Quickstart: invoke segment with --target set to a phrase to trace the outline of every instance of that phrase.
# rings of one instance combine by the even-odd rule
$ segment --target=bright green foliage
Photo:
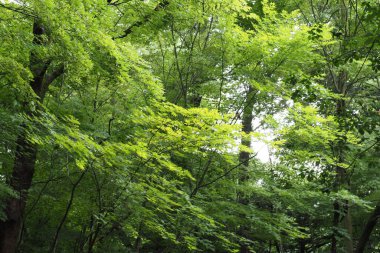
[[[25,1],[0,1],[0,149],[0,221],[9,220],[9,200],[20,198],[21,193],[14,190],[15,162],[26,156],[22,140],[37,150],[33,163],[34,173],[26,200],[17,252],[242,252],[305,252],[328,252],[336,246],[337,250],[350,252],[350,244],[357,244],[370,214],[380,202],[379,175],[379,43],[378,36],[379,10],[377,1],[317,1],[171,0],[167,1],[111,0],[29,0]],[[261,162],[253,140],[265,142],[271,153],[269,162]],[[378,251],[379,230],[374,229],[367,252]],[[32,86],[42,72],[44,87],[40,90]],[[241,153],[248,154],[249,163],[241,160]]]

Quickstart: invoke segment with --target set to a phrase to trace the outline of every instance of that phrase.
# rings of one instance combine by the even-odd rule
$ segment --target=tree
[[[192,1],[84,0],[57,1],[25,0],[0,2],[0,127],[5,130],[0,132],[0,252],[282,252],[361,252],[378,250],[379,231],[376,227],[379,201],[378,172],[379,153],[378,6],[375,1],[244,1],[198,0]],[[265,142],[271,153],[269,163],[257,158],[257,141]]]

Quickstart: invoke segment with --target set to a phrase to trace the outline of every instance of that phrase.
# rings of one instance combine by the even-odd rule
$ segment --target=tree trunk
[[[335,201],[333,205],[333,226],[333,230],[331,246],[331,253],[337,253],[337,233],[339,222],[339,205],[338,201]]]
[[[244,133],[249,134],[252,132],[253,110],[254,98],[255,92],[254,94],[254,89],[250,86],[247,92],[246,99],[243,110],[242,115],[242,126]],[[250,153],[249,153],[245,151],[240,151],[239,154],[239,160],[246,168],[249,164],[249,159]],[[250,148],[251,144],[251,138],[246,138],[248,139],[242,139],[242,145],[247,147]],[[244,180],[246,176],[242,175],[243,179]],[[242,174],[245,174],[247,173],[243,172]]]
[[[364,230],[363,230],[357,245],[355,253],[363,253],[365,249],[367,243],[368,243],[370,236],[373,231],[378,220],[380,216],[380,205],[377,205],[376,207],[368,219],[366,224]]]
[[[7,202],[6,210],[5,211],[7,215],[7,220],[0,222],[0,253],[15,253],[22,221],[22,218],[26,203],[27,195],[27,191],[30,187],[34,171],[34,167],[36,156],[36,147],[26,140],[26,133],[22,132],[19,136],[16,142],[17,147],[16,150],[16,154],[12,176],[10,185],[13,190],[19,194],[18,198],[10,198]]]
[[[23,220],[23,215],[25,208],[27,199],[28,191],[31,185],[35,168],[35,164],[37,151],[37,146],[28,141],[27,130],[26,125],[21,125],[21,131],[16,141],[16,149],[13,170],[10,182],[10,186],[18,195],[18,197],[13,197],[7,200],[5,211],[7,216],[7,221],[0,221],[0,253],[12,253],[16,252],[19,235]],[[40,59],[37,54],[32,51],[30,58],[30,68],[33,74],[33,78],[30,82],[30,86],[39,98],[39,102],[42,103],[49,85],[59,76],[63,73],[63,66],[53,72],[49,75],[46,74],[51,61]],[[41,36],[45,34],[45,29],[40,23],[36,22],[33,25],[33,32],[34,38],[32,43],[36,46],[43,46],[43,40]],[[25,104],[24,113],[32,118],[36,116],[35,112],[31,110],[26,100]]]
[[[349,237],[345,239],[345,245],[346,253],[352,253],[354,252],[353,241],[353,237],[352,239],[353,234],[352,219],[350,208],[349,204],[347,203],[345,207],[346,210],[345,211],[346,213],[343,221],[344,227],[347,231],[347,233],[349,236]]]
[[[242,119],[242,125],[244,133],[248,134],[252,132],[253,109],[254,99],[254,90],[250,85],[246,95],[246,100],[244,105]],[[239,181],[242,182],[248,180],[248,175],[247,168],[249,164],[250,153],[245,151],[239,151],[239,162],[243,164],[243,169],[239,177]],[[242,225],[239,229],[237,233],[243,237],[247,237],[247,234],[249,227]],[[242,244],[240,246],[240,253],[250,253],[248,245]],[[251,138],[249,137],[242,140],[242,145],[246,146],[246,147],[250,148],[251,144]],[[238,202],[244,205],[247,205],[249,201],[242,196],[238,196]]]
[[[352,223],[349,208],[349,203],[341,205],[337,199],[333,205],[333,231],[331,247],[331,253],[336,253],[338,248],[338,237],[340,237],[337,232],[337,229],[341,221],[340,217],[340,213],[345,213],[342,226],[346,231],[349,237],[344,240],[344,245],[345,252],[349,253],[353,253],[352,232]],[[335,168],[335,173],[336,173],[334,185],[334,191],[338,191],[341,189],[349,189],[349,185],[350,179],[346,169],[338,165]],[[346,102],[344,98],[336,100],[336,115],[339,125],[339,130],[343,132],[346,130],[346,123],[345,123],[347,115],[346,114]],[[337,76],[336,81],[334,81],[335,87],[336,88],[335,92],[345,97],[347,89],[348,72],[344,71],[341,71]],[[347,143],[345,139],[339,139],[334,148],[335,150],[335,157],[340,164],[345,162],[345,150]]]

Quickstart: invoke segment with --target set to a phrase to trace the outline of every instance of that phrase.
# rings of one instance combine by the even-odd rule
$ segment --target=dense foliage
[[[0,0],[0,253],[31,252],[242,252],[380,252],[380,229],[376,222],[380,216],[380,36],[380,0],[299,1],[295,0],[144,0]],[[269,151],[269,159],[262,159],[262,145]]]

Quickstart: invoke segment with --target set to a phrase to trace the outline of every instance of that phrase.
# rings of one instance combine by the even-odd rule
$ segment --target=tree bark
[[[339,204],[339,200],[336,200],[333,205],[333,232],[331,246],[331,253],[336,253],[338,249],[338,238],[340,238],[337,232],[337,229],[341,221],[341,213],[344,213],[343,222],[342,226],[346,230],[349,237],[345,239],[343,244],[345,252],[349,253],[353,253],[352,230],[352,224],[349,203]],[[336,173],[334,185],[333,187],[335,192],[336,192],[343,188],[345,189],[349,189],[350,179],[346,169],[338,165],[335,168],[335,173]],[[345,99],[341,98],[336,100],[336,115],[339,125],[339,130],[343,132],[346,128],[346,123],[345,123],[347,115],[347,107]],[[333,77],[335,88],[335,92],[345,97],[347,88],[348,73],[345,71],[341,71],[337,76],[336,81]],[[345,163],[345,150],[347,143],[345,139],[339,139],[334,148],[335,150],[335,157],[339,163]]]
[[[352,235],[353,237],[353,233],[352,218],[349,204],[347,203],[345,207],[345,211],[346,213],[343,221],[344,227],[347,231],[347,233],[349,236],[349,237],[345,239],[345,245],[346,253],[353,253],[354,251],[353,240]]]
[[[22,221],[22,218],[26,203],[27,195],[27,191],[30,187],[34,171],[34,167],[36,156],[36,147],[26,140],[26,132],[20,134],[16,142],[17,147],[16,150],[16,154],[12,176],[10,183],[11,188],[19,194],[17,198],[12,197],[7,201],[7,205],[5,211],[7,215],[7,220],[0,222],[0,253],[15,253]]]
[[[254,97],[255,96],[254,89],[250,86],[247,92],[246,99],[243,110],[242,121],[242,126],[244,133],[249,134],[252,132],[253,111]],[[249,164],[249,159],[250,153],[249,153],[245,151],[240,151],[239,154],[239,161],[242,162],[246,168]],[[242,145],[246,146],[246,147],[250,148],[251,144],[251,138],[246,138],[248,139],[242,139]]]
[[[244,133],[249,134],[252,132],[253,111],[254,97],[255,94],[253,89],[250,85],[246,95],[246,100],[244,105],[242,119],[242,125]],[[248,180],[247,168],[249,165],[249,161],[250,153],[245,151],[239,151],[239,160],[243,166],[243,171],[240,173],[239,180],[241,182]],[[245,225],[244,225],[239,228],[237,234],[243,237],[247,237],[247,233],[249,228]],[[249,253],[251,252],[247,244],[240,244],[240,253]],[[249,137],[245,139],[242,139],[242,145],[246,146],[246,147],[250,148],[251,144],[251,138]],[[245,198],[241,196],[238,196],[238,202],[244,205],[247,205],[249,201]]]
[[[376,207],[368,219],[366,224],[362,232],[359,240],[357,245],[355,253],[363,253],[368,242],[371,234],[373,231],[378,220],[380,216],[380,205],[377,205]]]
[[[337,253],[337,231],[339,223],[339,205],[338,201],[335,201],[333,205],[333,219],[332,223],[333,227],[332,229],[333,229],[332,239],[331,246],[331,253]]]
[[[28,192],[31,185],[35,168],[35,164],[37,152],[37,146],[29,141],[26,124],[21,125],[21,131],[16,141],[16,149],[13,170],[9,185],[18,195],[18,197],[13,197],[7,200],[5,211],[7,218],[5,221],[0,221],[0,253],[12,253],[16,252],[17,245],[21,227],[23,222],[23,216],[26,204]],[[33,74],[33,78],[29,84],[35,93],[39,98],[39,102],[42,103],[49,85],[59,76],[63,73],[63,67],[58,68],[49,75],[46,74],[50,64],[49,60],[40,59],[38,55],[32,51],[30,58],[30,68]],[[45,33],[45,29],[41,24],[36,21],[33,25],[33,32],[34,38],[32,43],[36,46],[43,46],[43,36]],[[25,103],[24,113],[32,118],[36,116],[36,112],[32,111],[28,105],[28,102]]]

